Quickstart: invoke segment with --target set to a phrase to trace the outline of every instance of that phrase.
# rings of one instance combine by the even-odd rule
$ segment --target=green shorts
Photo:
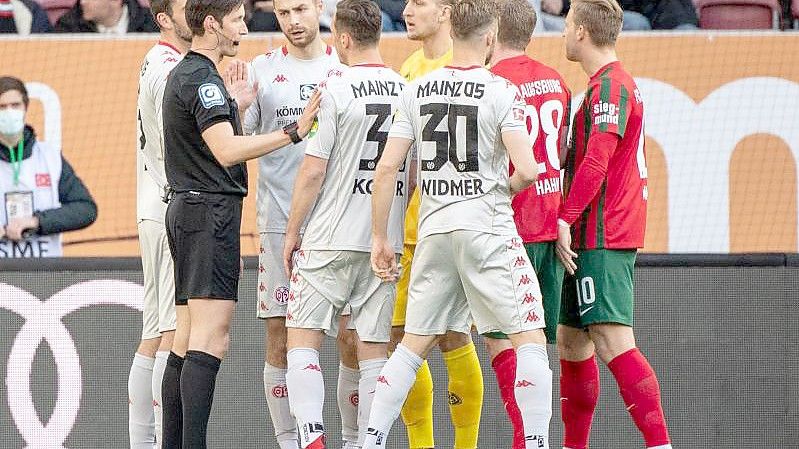
[[[633,326],[634,292],[633,274],[637,250],[616,250],[600,249],[598,250],[578,250],[577,267],[575,276],[567,276],[563,284],[562,301],[560,315],[560,324],[582,329],[590,324],[615,323]]]
[[[561,294],[565,269],[555,255],[555,241],[551,242],[528,243],[524,245],[529,258],[537,275],[542,295],[546,327],[544,330],[548,343],[552,344],[556,343],[556,332],[561,306]],[[498,339],[506,339],[507,335],[497,332],[485,333],[486,337]]]

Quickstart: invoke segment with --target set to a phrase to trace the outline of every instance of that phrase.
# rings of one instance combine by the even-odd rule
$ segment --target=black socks
[[[207,427],[212,405],[216,378],[221,362],[219,358],[203,352],[190,350],[186,355],[179,384],[182,401],[183,417],[183,448],[196,449],[206,449],[206,439]],[[164,425],[165,442],[166,444],[166,418]],[[164,391],[164,402],[166,402],[166,395]],[[166,386],[166,374],[164,380]],[[164,449],[168,448],[164,444]]]
[[[162,400],[163,426],[162,449],[182,449],[182,435],[183,419],[180,386],[181,373],[185,360],[174,353],[170,352],[165,369],[162,382]]]

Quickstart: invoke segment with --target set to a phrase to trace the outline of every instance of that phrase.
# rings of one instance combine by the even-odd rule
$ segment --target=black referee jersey
[[[218,162],[200,134],[213,125],[225,121],[230,122],[236,135],[242,135],[237,105],[234,99],[230,97],[213,61],[200,53],[189,51],[180,63],[171,71],[165,89],[163,100],[163,116],[166,177],[170,187],[176,193],[192,191],[247,196],[247,171],[244,162],[228,168]]]

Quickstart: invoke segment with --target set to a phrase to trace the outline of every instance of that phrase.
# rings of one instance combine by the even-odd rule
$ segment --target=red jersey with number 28
[[[490,70],[517,85],[526,103],[526,121],[533,145],[534,158],[539,167],[539,177],[535,184],[516,195],[512,202],[515,222],[520,236],[524,243],[530,243],[552,241],[557,238],[557,216],[562,197],[559,158],[560,150],[567,140],[568,122],[571,95],[560,74],[555,70],[524,55],[503,59]],[[511,163],[510,172],[515,171]]]
[[[643,105],[640,93],[633,79],[622,67],[620,62],[616,61],[603,67],[590,79],[584,99],[574,118],[570,146],[566,161],[566,187],[571,192],[576,191],[575,186],[586,179],[576,175],[586,157],[589,139],[596,133],[611,133],[619,136],[618,145],[609,155],[606,174],[596,195],[592,199],[568,196],[561,209],[560,217],[572,225],[573,249],[630,249],[643,247],[646,223],[647,192],[647,173],[644,144]],[[582,210],[578,210],[577,204],[589,204]]]

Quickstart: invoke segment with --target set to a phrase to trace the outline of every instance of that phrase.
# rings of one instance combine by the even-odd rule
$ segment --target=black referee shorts
[[[175,305],[186,305],[189,299],[205,298],[237,301],[237,297],[240,272],[240,230],[243,197],[234,195],[188,192],[176,193],[169,203],[166,215],[167,235],[174,263],[175,285]]]

